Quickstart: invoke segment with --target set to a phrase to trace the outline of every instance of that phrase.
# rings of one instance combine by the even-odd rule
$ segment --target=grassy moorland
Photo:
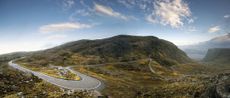
[[[200,67],[195,63],[187,64],[186,66],[181,64],[170,66],[161,65],[154,60],[150,62],[148,58],[133,61],[114,63],[110,63],[98,65],[77,65],[73,67],[75,70],[102,80],[107,86],[101,92],[103,95],[122,98],[126,98],[153,97],[172,97],[176,98],[180,97],[189,98],[194,96],[195,93],[197,96],[201,96],[201,93],[204,92],[206,87],[208,86],[207,81],[205,76],[201,76],[202,72],[205,72],[206,66]],[[155,71],[153,72],[150,71],[150,66]]]
[[[16,61],[16,63],[28,69],[30,69],[34,71],[40,72],[44,74],[52,77],[64,79],[69,80],[74,80],[79,81],[81,78],[77,75],[68,70],[63,68],[64,69],[60,69],[48,66],[33,66],[33,64],[28,64],[30,63],[23,62],[23,59]]]
[[[167,41],[154,37],[149,36],[145,37],[131,36],[121,35],[105,39],[97,40],[83,40],[69,43],[56,47],[42,51],[35,52],[18,61],[18,63],[32,70],[41,72],[50,76],[68,79],[74,79],[72,73],[67,72],[66,76],[59,76],[60,70],[53,69],[50,65],[63,66],[61,67],[71,66],[77,71],[102,80],[105,84],[105,88],[100,92],[106,96],[110,96],[114,98],[201,98],[208,97],[212,98],[217,93],[213,90],[222,76],[227,76],[226,74],[222,74],[224,70],[229,69],[229,65],[223,68],[206,65],[206,63],[200,63],[193,61],[187,57],[187,55],[173,44]],[[62,92],[59,97],[63,95]]]
[[[149,65],[154,67],[156,73],[152,73],[149,69],[148,65],[148,61],[138,61],[136,62],[130,63],[116,64],[112,64],[100,66],[76,66],[75,69],[76,70],[100,79],[104,81],[106,85],[106,89],[102,90],[102,94],[110,96],[117,98],[117,97],[122,98],[140,98],[144,97],[151,98],[179,98],[177,97],[184,98],[189,98],[194,97],[195,93],[196,95],[197,96],[201,96],[202,92],[204,92],[207,86],[208,86],[207,82],[206,77],[202,76],[201,75],[194,72],[193,74],[187,75],[185,74],[187,73],[180,73],[178,68],[178,70],[173,70],[169,68],[160,66],[161,65]],[[199,69],[194,66],[189,66],[192,67],[201,71],[206,69]],[[190,70],[190,68],[186,69],[187,68],[183,68],[183,70]],[[177,67],[181,66],[177,65]],[[151,63],[154,64],[156,63]]]
[[[0,63],[0,97],[3,98],[20,98],[24,97],[29,98],[35,97],[42,98],[66,98],[75,97],[77,96],[81,98],[91,98],[93,97],[90,91],[79,91],[72,93],[68,93],[68,90],[64,89],[62,89],[56,86],[42,80],[31,74],[21,72],[10,67],[7,64],[9,60],[2,60]]]
[[[107,86],[100,92],[104,95],[111,96],[115,98],[119,97],[120,98],[136,98],[145,97],[150,98],[154,97],[186,98],[190,98],[196,96],[201,97],[202,95],[210,85],[213,83],[209,81],[209,77],[210,77],[219,71],[213,69],[206,66],[200,65],[196,63],[180,64],[172,66],[163,66],[153,60],[150,63],[148,59],[140,59],[142,60],[137,60],[133,62],[112,63],[96,66],[98,65],[79,65],[72,67],[76,70],[83,73],[97,78],[103,81]],[[3,96],[7,97],[24,96],[28,96],[51,97],[62,97],[66,96],[67,98],[71,96],[85,96],[82,98],[87,98],[92,97],[89,92],[76,92],[73,94],[68,95],[67,93],[63,92],[60,88],[38,79],[34,76],[29,76],[35,78],[37,82],[33,81],[28,84],[24,83],[23,87],[19,86],[20,89],[15,91],[7,91]],[[14,78],[18,79],[18,76],[11,75],[13,73],[20,73],[17,71],[13,71],[13,69],[8,69],[12,71],[6,71],[10,73],[10,79]],[[150,71],[149,66],[153,68],[155,72],[154,73]],[[14,82],[16,83],[24,80],[18,80]],[[35,91],[31,92],[31,87]],[[7,84],[11,86],[14,84]],[[4,75],[8,75],[5,72]],[[9,76],[2,76],[4,77],[9,77]]]

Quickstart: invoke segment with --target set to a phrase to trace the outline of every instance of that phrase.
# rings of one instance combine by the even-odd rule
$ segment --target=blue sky
[[[120,34],[139,35],[143,36],[148,35],[155,36],[172,42],[177,45],[184,45],[193,44],[211,39],[211,38],[229,33],[230,27],[230,0],[0,0],[0,54],[18,51],[30,51],[44,49],[48,48],[70,41],[82,39],[95,39],[109,37]]]

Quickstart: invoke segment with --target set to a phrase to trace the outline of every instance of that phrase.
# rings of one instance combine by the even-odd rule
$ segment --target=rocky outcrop
[[[230,78],[228,76],[224,76],[223,79],[220,80],[216,87],[216,93],[218,97],[223,98],[230,98]]]
[[[207,87],[206,91],[202,94],[201,98],[230,98],[230,73],[224,73],[220,74],[214,77],[209,79],[209,81],[211,84]]]

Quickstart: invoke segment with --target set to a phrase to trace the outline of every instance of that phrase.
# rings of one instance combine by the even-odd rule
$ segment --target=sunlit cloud
[[[89,28],[93,26],[92,25],[79,23],[75,22],[76,23],[72,23],[66,22],[68,23],[61,23],[53,24],[45,25],[40,27],[39,30],[41,33],[46,33],[59,32],[71,30],[81,29],[85,28]]]
[[[209,28],[208,32],[210,33],[214,33],[220,31],[221,30],[220,26],[216,26]]]
[[[110,16],[122,19],[127,20],[128,20],[128,17],[124,15],[123,15],[120,13],[113,10],[112,8],[105,6],[95,3],[94,8],[95,11],[104,15]]]
[[[152,23],[159,23],[163,25],[169,25],[174,28],[180,28],[178,27],[183,26],[184,22],[182,22],[190,17],[191,17],[191,13],[190,8],[189,8],[187,3],[186,3],[181,0],[156,0],[154,4],[154,8],[153,12],[149,15],[147,16],[146,20]],[[192,20],[188,22],[193,22],[193,20]]]

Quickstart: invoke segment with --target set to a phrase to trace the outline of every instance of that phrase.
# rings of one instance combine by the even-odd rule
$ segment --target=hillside
[[[204,58],[206,53],[207,53],[208,49],[215,48],[230,48],[230,33],[222,36],[220,36],[216,37],[211,39],[207,41],[192,45],[180,46],[181,49],[185,51],[188,56],[194,59],[202,59]]]
[[[16,52],[12,53],[4,54],[0,55],[0,61],[6,61],[10,60],[21,57],[31,54],[33,53],[31,52]]]
[[[48,61],[52,63],[53,62],[58,65],[65,64],[73,65],[80,64],[95,64],[113,62],[120,62],[137,60],[142,59],[146,59],[150,57],[157,62],[162,65],[170,66],[178,63],[182,63],[189,62],[190,60],[184,52],[179,49],[172,43],[165,40],[160,39],[156,37],[150,36],[137,36],[123,35],[119,35],[110,38],[93,40],[83,40],[71,42],[43,51],[38,52],[31,56],[30,59],[34,59],[39,60],[39,59],[43,60],[42,62]],[[59,62],[59,64],[56,63]]]
[[[204,81],[203,76],[199,76],[200,73],[206,73],[207,68],[191,61],[184,52],[177,48],[173,43],[151,36],[137,36],[123,35],[119,35],[110,38],[93,40],[83,40],[67,43],[47,50],[35,52],[16,62],[21,65],[32,70],[47,73],[52,76],[55,75],[57,70],[53,70],[51,66],[67,66],[79,72],[96,78],[103,81],[105,85],[104,89],[100,91],[102,95],[106,95],[111,96],[115,98],[138,98],[142,97],[157,98],[167,98],[190,97],[194,96],[194,93],[198,92],[199,97],[204,90],[205,90],[206,84],[204,86],[205,79]]]
[[[217,64],[221,65],[226,64],[227,65],[228,64],[229,66],[230,62],[230,48],[212,48],[214,49],[209,49],[204,59],[203,60],[204,62],[208,62]]]

